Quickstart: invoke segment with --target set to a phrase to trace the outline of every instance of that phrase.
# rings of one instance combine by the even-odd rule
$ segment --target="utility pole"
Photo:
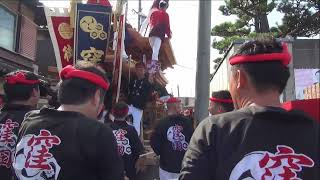
[[[197,58],[196,77],[195,90],[195,119],[198,123],[206,117],[208,116],[209,94],[209,80],[210,54],[211,42],[210,38],[211,26],[211,0],[200,0],[199,3],[198,31]]]
[[[141,15],[140,14],[142,10],[141,5],[141,0],[139,0],[138,7],[138,33],[140,30],[142,21],[141,23]]]

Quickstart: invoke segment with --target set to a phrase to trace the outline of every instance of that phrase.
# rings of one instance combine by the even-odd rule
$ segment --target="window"
[[[16,33],[16,15],[8,10],[8,9],[0,4],[0,47],[2,47],[9,50],[14,51],[15,47]]]

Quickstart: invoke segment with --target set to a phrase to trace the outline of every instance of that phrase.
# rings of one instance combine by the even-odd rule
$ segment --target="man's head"
[[[138,79],[142,79],[145,78],[146,68],[144,63],[140,62],[136,64],[135,67],[136,74]]]
[[[40,95],[39,86],[40,82],[37,76],[33,73],[28,71],[23,70],[19,70],[10,73],[6,75],[5,76],[4,90],[6,98],[9,104],[16,104],[27,105],[35,107],[37,104],[40,97]]]
[[[113,108],[112,109],[112,113],[115,118],[115,120],[120,120],[120,121],[122,120],[123,122],[126,118],[128,114],[129,110],[129,109],[128,105],[124,102],[118,102],[120,103],[115,104]]]
[[[232,65],[231,70],[231,77],[229,82],[230,92],[236,108],[243,108],[248,101],[256,101],[251,103],[257,103],[263,105],[272,105],[272,101],[279,101],[279,97],[285,87],[290,74],[288,67],[287,67],[290,62],[291,58],[286,45],[273,39],[264,39],[260,40],[255,40],[244,43],[240,48],[229,60],[230,64]]]
[[[73,110],[80,111],[87,116],[92,118],[96,118],[102,110],[103,108],[105,94],[108,88],[109,88],[109,84],[104,72],[99,68],[90,63],[84,62],[79,64],[75,67],[69,66],[65,67],[60,73],[61,82],[58,91],[58,100],[64,108],[68,106],[68,109]]]
[[[229,112],[234,110],[233,102],[230,94],[229,91],[225,90],[221,90],[223,91],[218,91],[212,92],[212,97],[210,98],[210,102],[208,110],[212,116],[213,115],[214,115],[222,113]]]
[[[163,2],[165,2],[167,4],[167,8],[168,8],[169,2],[169,0],[154,0],[152,5],[151,8],[151,9],[155,8],[159,9],[165,5]]]
[[[179,113],[181,110],[181,100],[177,98],[173,97],[172,97],[168,99],[166,103],[167,103],[167,108],[169,116],[170,115]]]
[[[169,6],[168,2],[164,0],[160,0],[159,5],[159,9],[162,9],[166,10],[168,7]]]

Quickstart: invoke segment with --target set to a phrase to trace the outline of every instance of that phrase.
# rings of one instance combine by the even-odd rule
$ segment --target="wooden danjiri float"
[[[111,82],[111,92],[108,92],[112,100],[106,105],[109,110],[115,102],[126,99],[128,92],[128,85],[135,76],[135,63],[142,62],[147,65],[152,58],[152,49],[149,42],[149,37],[144,37],[131,26],[127,20],[128,1],[120,0],[116,1],[116,7],[112,7],[108,0],[90,0],[84,5],[81,0],[70,0],[70,8],[58,8],[44,7],[48,28],[54,49],[58,71],[69,64],[73,65],[79,61],[87,61],[95,63],[103,68],[107,73]],[[165,110],[163,102],[159,101],[159,95],[162,96],[160,92],[153,94],[144,110],[141,138],[147,146],[151,129],[157,120],[165,115]],[[158,61],[161,65],[161,70],[153,74],[155,90],[161,90],[166,92],[165,87],[168,83],[162,71],[168,68],[173,68],[176,62],[169,38],[164,38],[162,41]],[[147,153],[147,157],[152,157],[153,153]],[[149,162],[154,164],[154,159]],[[155,0],[155,3],[159,3],[159,0]]]

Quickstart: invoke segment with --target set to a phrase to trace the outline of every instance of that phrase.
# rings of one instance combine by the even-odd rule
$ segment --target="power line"
[[[176,64],[176,66],[180,66],[179,67],[187,69],[194,70],[195,68],[188,67],[183,65]]]

